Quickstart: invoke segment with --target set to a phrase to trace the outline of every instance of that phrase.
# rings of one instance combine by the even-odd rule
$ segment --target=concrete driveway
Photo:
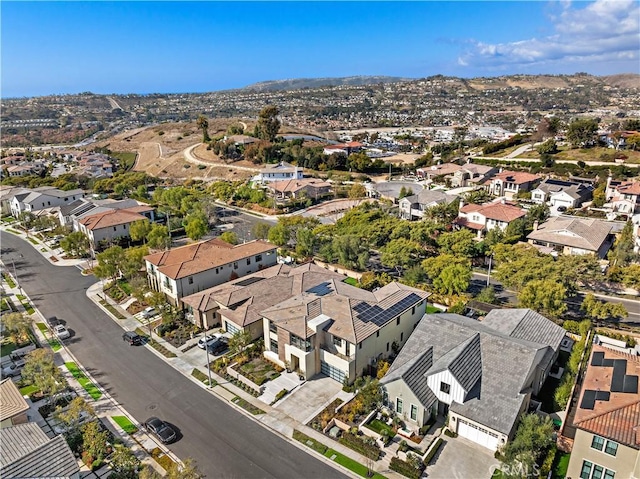
[[[336,397],[340,397],[346,401],[352,395],[342,391],[342,385],[338,382],[326,376],[319,375],[299,386],[274,407],[300,422],[305,423],[311,419]]]
[[[442,436],[446,443],[441,448],[439,452],[426,469],[427,477],[431,479],[489,479],[495,469],[499,468],[499,461],[495,459],[491,451],[483,447],[461,437],[455,438],[450,438],[444,435]]]

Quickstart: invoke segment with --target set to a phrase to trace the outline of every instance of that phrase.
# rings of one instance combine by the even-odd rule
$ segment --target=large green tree
[[[145,243],[147,242],[147,238],[152,228],[151,222],[148,220],[141,220],[135,222],[130,225],[129,232],[130,237],[134,241],[141,241],[141,240]]]
[[[189,238],[196,241],[202,238],[209,230],[208,219],[202,210],[196,210],[185,218],[184,224],[185,232]]]
[[[620,303],[612,303],[600,301],[591,293],[590,293],[585,296],[581,308],[588,317],[598,320],[617,319],[622,319],[627,317],[628,313],[625,307]]]
[[[55,364],[52,350],[39,348],[33,351],[28,354],[25,359],[25,365],[22,370],[21,375],[27,383],[32,384],[48,398],[49,402],[53,401],[56,395],[65,390],[67,386],[64,378],[59,368]]]
[[[115,281],[120,273],[126,260],[125,253],[122,247],[118,246],[113,246],[100,253],[97,256],[98,264],[94,269],[94,275],[101,279],[109,279]]]
[[[504,458],[504,463],[509,467],[503,468],[507,471],[507,476],[521,477],[533,474],[535,470],[534,466],[538,463],[545,453],[553,444],[553,423],[549,417],[542,417],[536,414],[525,414],[522,418],[513,439],[508,442],[501,451]]]
[[[154,223],[148,235],[147,240],[147,244],[149,248],[159,249],[163,249],[168,248],[171,244],[171,238],[167,226],[162,225]]]
[[[383,265],[390,267],[400,266],[404,268],[410,267],[419,260],[424,251],[420,246],[420,245],[406,238],[391,239],[391,241],[381,249],[381,261]]]
[[[569,141],[574,147],[585,147],[592,146],[595,141],[595,137],[598,130],[598,121],[595,119],[585,118],[581,118],[573,121],[568,125],[566,134]]]
[[[208,127],[209,125],[207,117],[203,115],[199,115],[196,122],[198,127],[202,130],[203,136],[203,142],[205,143],[211,140],[210,139],[208,132]]]
[[[88,238],[85,234],[79,231],[70,233],[60,240],[60,246],[68,255],[75,257],[82,257],[86,256],[90,245]]]
[[[278,118],[279,111],[276,106],[271,105],[265,107],[260,111],[255,129],[255,133],[258,138],[272,142],[274,141],[278,133],[281,124]]]
[[[527,283],[518,294],[518,298],[520,306],[531,309],[544,315],[549,317],[558,318],[567,310],[567,306],[565,302],[567,298],[567,291],[565,287],[552,279],[534,280]]]
[[[466,291],[469,286],[471,278],[471,270],[460,264],[452,264],[445,267],[433,281],[433,285],[437,292],[449,295],[459,295]]]
[[[0,315],[0,324],[2,324],[4,328],[4,332],[12,339],[15,345],[21,345],[29,340],[29,333],[32,321],[29,317],[22,313],[16,312]]]

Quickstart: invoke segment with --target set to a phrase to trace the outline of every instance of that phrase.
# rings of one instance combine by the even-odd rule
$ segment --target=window
[[[262,261],[262,255],[256,255],[255,257],[255,261],[257,262]]]
[[[414,305],[412,308],[412,313],[410,314],[414,315],[415,314],[415,310],[416,308]]]
[[[401,334],[400,338],[401,342],[403,341],[403,337],[404,333],[402,331]]]
[[[611,441],[607,441],[605,449],[605,453],[614,456],[616,456],[618,447],[618,443]]]
[[[583,460],[580,476],[581,479],[615,479],[615,471],[607,469],[600,465],[594,464],[589,461]]]
[[[341,347],[342,345],[342,339],[338,337],[334,336],[333,337],[333,344],[338,347]]]
[[[269,329],[272,333],[273,332],[277,333],[277,328],[274,322],[273,321],[269,321]]]
[[[410,416],[411,420],[416,421],[417,419],[417,415],[418,409],[416,405],[412,404],[411,405],[410,412]]]
[[[358,348],[361,349],[362,349],[362,342],[358,343]]]
[[[188,284],[193,284],[193,277],[189,277],[188,280]]]
[[[604,442],[604,438],[600,437],[601,436],[594,435],[593,440],[592,438],[591,448],[597,449],[597,450],[601,451],[603,450]]]
[[[376,333],[376,337],[378,338],[380,334],[380,333],[379,329]]]
[[[444,393],[449,394],[450,392],[450,386],[448,383],[442,382],[440,384],[440,391]]]
[[[390,345],[388,341],[386,344],[386,350],[388,353]]]
[[[615,472],[611,470],[607,469],[605,471],[604,478],[607,479],[614,479],[615,477]]]
[[[113,230],[114,231],[116,231],[116,227],[114,225]]]
[[[251,264],[251,262],[250,258],[247,258],[246,260],[246,264],[249,265]]]
[[[295,347],[303,351],[307,352],[311,350],[311,341],[308,339],[305,340],[297,336],[292,334],[290,340],[290,342],[291,346]]]
[[[278,343],[276,339],[271,338],[270,341],[270,350],[275,353],[278,353]]]
[[[400,323],[400,318],[399,316],[396,320],[396,325],[399,325]]]
[[[238,262],[234,262],[233,267],[235,268],[233,269],[238,269]]]
[[[402,413],[403,411],[403,401],[401,398],[397,398],[396,401],[396,410],[398,413]]]
[[[582,479],[589,479],[592,467],[592,463],[588,461],[583,461],[580,477]]]

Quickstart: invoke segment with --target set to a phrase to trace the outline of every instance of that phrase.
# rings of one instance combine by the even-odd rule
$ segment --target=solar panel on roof
[[[613,368],[613,372],[611,382],[611,392],[622,392],[624,388],[624,381],[626,372],[626,368],[627,364],[626,360],[614,360]]]
[[[623,391],[624,393],[628,393],[637,394],[638,392],[638,376],[626,375],[624,379]]]
[[[324,296],[328,294],[332,293],[332,289],[329,287],[329,283],[327,282],[323,282],[325,283],[320,283],[320,284],[309,289],[308,292],[314,294],[318,296]]]
[[[593,410],[595,405],[595,401],[596,391],[592,390],[586,390],[583,395],[582,402],[581,400],[580,408],[585,409]]]
[[[604,358],[604,352],[594,352],[592,356],[591,366],[595,366],[603,366],[602,365]]]

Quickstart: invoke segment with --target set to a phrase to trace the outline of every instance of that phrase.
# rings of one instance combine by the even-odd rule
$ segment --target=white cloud
[[[554,34],[540,38],[533,38],[506,43],[492,44],[474,40],[469,42],[470,46],[458,57],[458,65],[469,68],[484,68],[488,70],[504,70],[527,69],[533,67],[550,70],[566,69],[568,73],[579,70],[590,70],[588,66],[595,66],[603,62],[634,72],[638,71],[640,44],[640,4],[634,0],[597,0],[593,3],[573,5],[569,2],[562,2],[560,12],[550,17]]]

